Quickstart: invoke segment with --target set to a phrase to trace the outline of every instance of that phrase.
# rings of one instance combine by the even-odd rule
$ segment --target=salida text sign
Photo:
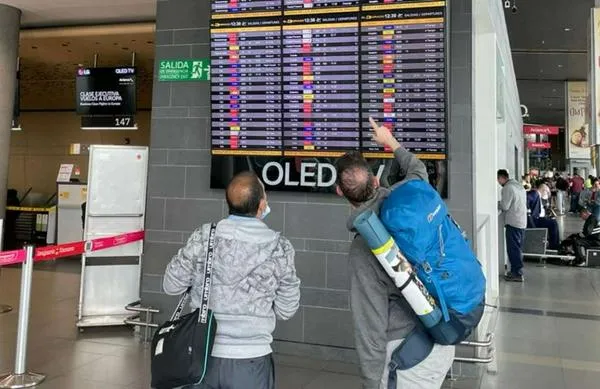
[[[159,81],[206,81],[210,80],[210,59],[194,59],[192,60],[161,60],[159,64]]]

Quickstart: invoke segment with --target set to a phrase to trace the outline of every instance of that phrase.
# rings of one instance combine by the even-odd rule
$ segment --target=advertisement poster
[[[586,105],[587,107],[587,84],[584,80],[583,82],[567,82],[567,122],[566,134],[567,138],[566,142],[568,146],[568,159],[590,159],[590,152],[589,148],[590,144],[589,124],[587,122]]]

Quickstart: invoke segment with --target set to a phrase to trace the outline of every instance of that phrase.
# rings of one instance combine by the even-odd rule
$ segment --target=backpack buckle
[[[424,262],[422,266],[424,271],[428,274],[432,272],[432,269],[429,263],[428,262]]]

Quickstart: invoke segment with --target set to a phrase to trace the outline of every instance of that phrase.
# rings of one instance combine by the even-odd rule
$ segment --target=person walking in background
[[[587,179],[584,182],[584,189],[591,189],[593,184],[593,179],[595,178],[591,175],[588,175]]]
[[[505,275],[505,280],[513,282],[524,282],[523,271],[522,245],[523,243],[524,231],[527,225],[527,208],[526,191],[520,183],[510,178],[509,174],[506,170],[502,169],[497,171],[497,181],[502,187],[501,199],[498,204],[498,208],[502,211],[505,219],[505,234],[507,251],[511,267],[510,272]]]
[[[569,188],[569,184],[567,180],[562,176],[558,175],[556,179],[557,199],[557,210],[559,215],[565,215],[565,201],[567,192]]]
[[[274,368],[271,346],[276,319],[289,320],[299,308],[300,292],[300,281],[297,276],[294,261],[295,252],[290,242],[279,233],[270,229],[263,221],[270,212],[264,187],[256,175],[250,172],[244,172],[235,176],[227,187],[226,198],[229,208],[229,217],[219,222],[216,229],[210,307],[213,311],[218,325],[207,375],[202,383],[191,387],[195,389],[275,389],[274,378]],[[202,305],[203,274],[210,224],[206,224],[193,233],[185,246],[176,254],[168,265],[164,276],[163,289],[168,295],[179,295],[191,287],[191,308],[196,309]]]
[[[576,168],[573,175],[571,179],[571,184],[570,188],[571,190],[570,213],[576,213],[579,208],[579,199],[582,192],[584,188],[584,181],[582,177],[578,175],[578,171]]]

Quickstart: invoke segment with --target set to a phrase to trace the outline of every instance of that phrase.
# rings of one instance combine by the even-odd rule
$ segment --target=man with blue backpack
[[[425,165],[401,146],[388,129],[371,120],[374,142],[392,149],[404,180],[389,189],[380,187],[367,161],[358,152],[348,153],[337,161],[337,193],[349,201],[353,209],[348,224],[350,231],[357,232],[356,223],[367,213],[378,215],[389,234],[391,243],[383,245],[389,248],[395,242],[412,267],[408,283],[418,281],[419,286],[428,288],[423,293],[436,310],[427,315],[428,323],[421,321],[424,315],[418,316],[405,296],[404,285],[398,286],[375,257],[382,251],[371,244],[366,237],[356,234],[349,253],[351,306],[355,330],[355,341],[363,375],[363,389],[433,389],[440,388],[454,359],[455,345],[468,336],[479,321],[483,311],[485,291],[485,280],[479,264],[458,228],[450,218],[443,202],[437,193],[429,184]]]

